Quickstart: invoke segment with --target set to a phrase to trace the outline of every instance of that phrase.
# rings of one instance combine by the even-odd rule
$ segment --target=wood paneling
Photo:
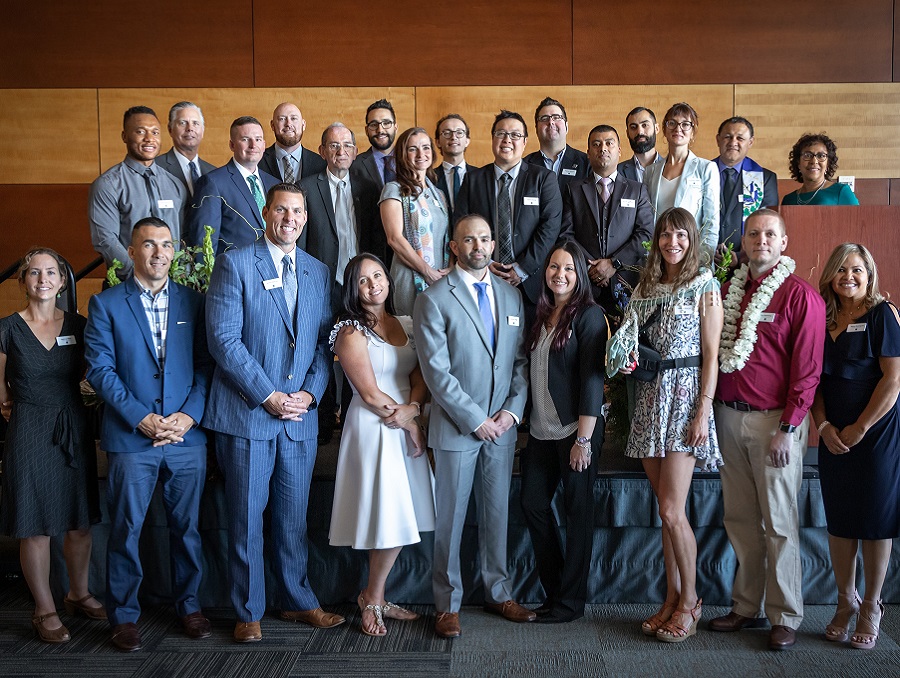
[[[631,0],[573,0],[574,84],[825,82],[875,82],[892,80],[893,0],[869,0],[865,2],[794,0],[758,0],[752,4],[706,0],[636,3]]]
[[[104,87],[253,86],[253,66],[252,0],[195,0],[191,3],[169,0],[140,5],[114,0],[92,0],[88,2],[63,2],[56,0],[32,0],[28,2],[11,3],[3,13],[4,28],[0,42],[0,87]]]
[[[610,124],[617,129],[622,140],[622,159],[632,157],[625,133],[625,117],[635,106],[642,105],[654,110],[659,120],[673,103],[686,100],[697,110],[700,117],[700,126],[693,149],[700,157],[711,158],[716,156],[715,130],[720,122],[733,114],[733,87],[725,85],[643,86],[594,87],[590,86],[494,87],[420,87],[416,89],[417,120],[420,125],[432,132],[439,117],[452,112],[460,113],[469,124],[472,139],[466,156],[470,162],[481,165],[492,162],[490,131],[494,118],[501,108],[518,111],[526,120],[530,132],[525,153],[540,149],[534,128],[534,111],[539,101],[548,96],[555,98],[565,106],[569,122],[568,144],[585,151],[589,130],[599,124]],[[666,144],[661,133],[657,142],[660,152],[666,154]]]
[[[415,97],[413,88],[323,88],[181,89],[100,89],[99,94],[100,143],[100,163],[103,170],[121,161],[126,153],[121,139],[122,115],[128,107],[139,104],[151,106],[164,122],[173,103],[185,99],[194,102],[203,109],[206,128],[201,154],[204,159],[218,166],[228,161],[233,156],[228,146],[230,123],[241,115],[253,115],[262,123],[268,144],[274,143],[274,136],[269,125],[275,107],[286,100],[299,106],[307,123],[303,146],[317,152],[323,128],[335,121],[341,121],[354,131],[361,152],[369,147],[364,128],[366,107],[383,96],[392,102],[401,129],[412,125],[415,118]],[[162,150],[167,150],[172,146],[167,134]]]
[[[99,165],[98,142],[97,95],[94,89],[64,90],[0,89],[0,184],[38,184],[91,182],[97,175]]]
[[[572,16],[570,0],[520,0],[514,3],[496,3],[473,0],[445,4],[403,0],[379,3],[368,0],[349,0],[327,4],[325,11],[311,11],[306,3],[287,3],[254,1],[255,85],[260,86],[364,86],[534,84],[547,83],[572,84]],[[292,25],[301,36],[295,40],[284,28]]]
[[[892,180],[888,179],[856,179],[854,191],[861,205],[887,205],[892,204],[890,197]],[[791,179],[780,179],[778,183],[779,187],[779,202],[787,194],[796,190],[801,185]]]

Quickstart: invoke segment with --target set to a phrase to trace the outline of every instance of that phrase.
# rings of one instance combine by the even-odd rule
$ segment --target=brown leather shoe
[[[257,642],[262,640],[262,634],[259,620],[252,622],[237,622],[233,634],[234,641],[241,643]]]
[[[523,607],[511,599],[502,603],[485,603],[485,610],[498,614],[511,621],[520,623],[525,622],[531,622],[535,620],[537,616],[535,612]]]
[[[316,628],[331,628],[339,625],[345,622],[345,618],[337,614],[326,612],[320,608],[306,611],[282,611],[280,615],[281,619],[288,621],[305,623]]]
[[[775,650],[784,650],[793,647],[796,642],[796,635],[795,630],[789,627],[781,625],[773,625],[770,633],[769,644],[770,649]]]
[[[731,610],[727,615],[715,618],[709,622],[708,627],[710,630],[720,632],[734,632],[746,628],[763,628],[768,624],[767,619],[763,618],[755,618],[743,616]]]
[[[130,622],[117,625],[113,627],[111,640],[115,647],[121,651],[126,652],[132,652],[140,650],[142,647],[140,634],[136,624]]]
[[[461,629],[459,619],[459,613],[455,612],[436,612],[435,633],[439,636],[445,638],[454,638],[461,636]]]
[[[201,611],[197,611],[180,618],[183,631],[186,636],[195,639],[206,638],[211,635],[211,625],[208,619],[203,615]]]

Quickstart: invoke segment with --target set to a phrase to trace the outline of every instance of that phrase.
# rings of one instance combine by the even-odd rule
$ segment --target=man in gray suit
[[[436,521],[433,584],[436,612],[435,632],[442,637],[460,636],[459,611],[464,596],[460,568],[460,540],[473,483],[477,501],[481,576],[485,593],[485,608],[515,622],[534,621],[536,614],[513,601],[507,570],[507,525],[510,481],[517,435],[516,426],[522,414],[527,395],[523,305],[520,292],[490,272],[488,266],[494,246],[490,225],[481,215],[466,215],[457,222],[450,246],[458,262],[451,272],[416,298],[414,324],[420,367],[433,399],[429,428],[429,447],[434,448],[435,464]]]
[[[212,164],[201,159],[198,154],[200,144],[204,138],[205,124],[201,108],[192,102],[182,101],[171,106],[168,117],[168,130],[173,142],[173,147],[168,151],[157,158],[156,163],[184,184],[189,194],[193,195],[195,181],[215,168]]]
[[[633,109],[626,117],[626,131],[631,148],[634,154],[631,159],[620,162],[616,170],[626,178],[633,181],[642,182],[645,166],[663,161],[663,157],[656,151],[657,136],[660,130],[654,112],[648,108],[639,106]]]

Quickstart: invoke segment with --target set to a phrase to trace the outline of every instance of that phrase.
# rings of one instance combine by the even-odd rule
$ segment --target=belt
[[[658,361],[658,368],[660,371],[680,368],[699,367],[702,365],[702,357],[698,355],[686,357],[662,360]]]
[[[764,412],[769,411],[766,409],[758,408],[742,401],[726,401],[716,398],[715,403],[722,405],[740,412]]]

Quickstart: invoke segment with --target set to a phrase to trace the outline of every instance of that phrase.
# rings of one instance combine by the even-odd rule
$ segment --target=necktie
[[[339,249],[336,273],[336,280],[339,284],[343,283],[345,269],[350,260],[355,254],[355,247],[356,235],[354,231],[347,198],[346,181],[338,181],[335,204],[335,226],[338,237]]]
[[[458,195],[461,183],[460,178],[460,166],[454,166],[453,169],[452,202],[455,207],[455,201]]]
[[[284,255],[282,262],[283,266],[282,275],[282,287],[289,314],[293,320],[297,299],[297,277],[293,270],[293,263],[289,255]]]
[[[285,183],[295,183],[296,179],[294,171],[292,164],[290,160],[290,156],[283,156],[283,178]]]
[[[196,163],[194,160],[189,162],[189,169],[191,181],[192,189],[193,193],[193,186],[195,186],[200,177]]]
[[[611,179],[607,177],[601,177],[600,182],[602,185],[601,194],[601,198],[604,204],[606,204],[610,197],[611,193],[610,189]]]
[[[497,235],[500,263],[509,264],[514,261],[512,241],[511,204],[509,187],[511,180],[509,173],[504,173],[500,178],[500,188],[498,194],[498,206]]]
[[[725,168],[725,180],[723,188],[723,198],[722,203],[723,215],[729,212],[735,201],[735,190],[737,182],[737,178],[738,172],[732,167]]]
[[[395,160],[393,155],[389,155],[384,157],[384,179],[385,183],[391,182],[396,180],[396,175],[395,166],[394,162]]]
[[[265,201],[258,183],[256,176],[252,174],[248,176],[248,180],[253,197],[261,214],[265,203]]]
[[[150,215],[159,218],[158,205],[152,182],[152,178],[155,174],[151,168],[147,168],[143,174],[148,199],[150,207]]]
[[[492,348],[495,348],[495,329],[493,313],[492,313],[488,296],[486,291],[487,283],[483,282],[473,283],[477,293],[477,301],[483,324]]]

